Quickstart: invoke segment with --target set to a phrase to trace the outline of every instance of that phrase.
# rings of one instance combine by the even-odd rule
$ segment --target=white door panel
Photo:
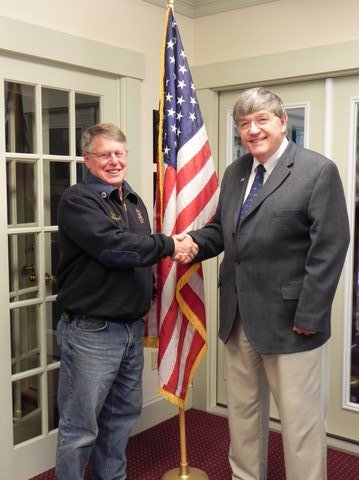
[[[358,238],[359,216],[358,204],[359,194],[359,132],[359,76],[339,77],[333,81],[332,130],[332,157],[340,170],[346,195],[351,227],[351,241],[340,285],[337,291],[336,302],[333,308],[333,312],[338,312],[332,323],[333,335],[333,340],[331,348],[331,373],[330,396],[328,423],[328,430],[337,435],[359,441],[359,301],[358,278]],[[344,311],[336,310],[337,305],[344,305]]]

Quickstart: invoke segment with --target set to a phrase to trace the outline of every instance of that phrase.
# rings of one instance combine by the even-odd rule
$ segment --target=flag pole
[[[179,404],[179,423],[180,445],[180,466],[165,473],[161,479],[162,480],[210,480],[206,473],[199,469],[192,467],[188,465],[187,457],[186,434],[185,417],[184,402]],[[174,0],[167,0],[167,8],[170,8],[174,13]],[[161,136],[162,132],[160,130],[159,135],[159,141],[158,146],[162,145],[161,140]]]
[[[185,419],[185,412],[183,407],[179,407],[179,416],[180,438],[180,454],[181,460],[179,468],[173,469],[165,473],[161,480],[210,480],[206,473],[199,469],[193,467],[189,467],[187,460],[186,436]]]

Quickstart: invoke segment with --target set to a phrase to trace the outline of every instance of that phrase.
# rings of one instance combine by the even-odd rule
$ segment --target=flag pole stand
[[[179,468],[173,469],[167,472],[162,476],[161,480],[210,480],[206,473],[199,469],[193,467],[189,467],[187,460],[186,442],[185,421],[185,414],[184,409],[180,407],[179,410],[180,439],[180,446],[181,460]]]

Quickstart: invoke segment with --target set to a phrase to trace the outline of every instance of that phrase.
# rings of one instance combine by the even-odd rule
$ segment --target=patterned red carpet
[[[196,467],[207,473],[210,480],[231,480],[231,474],[228,462],[229,435],[227,422],[226,418],[194,409],[186,410],[186,430],[187,454],[189,466]],[[159,480],[166,472],[179,466],[180,460],[178,415],[177,416],[130,438],[128,449],[128,476],[130,480]],[[328,454],[328,480],[359,480],[359,457],[329,449]],[[285,474],[281,435],[271,431],[269,445],[269,463],[268,480],[285,480]],[[54,480],[53,470],[34,477],[30,480]],[[89,475],[85,480],[90,480]]]

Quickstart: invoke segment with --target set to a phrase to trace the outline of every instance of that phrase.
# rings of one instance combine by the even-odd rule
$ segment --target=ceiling
[[[173,3],[175,11],[191,18],[196,18],[234,10],[272,2],[280,0],[173,0],[172,2],[169,0],[142,0],[144,1],[165,8],[169,3]]]

